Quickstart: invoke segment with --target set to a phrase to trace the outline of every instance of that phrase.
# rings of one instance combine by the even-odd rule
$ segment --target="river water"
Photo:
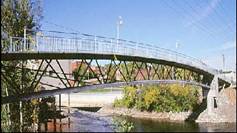
[[[134,129],[131,131],[142,132],[235,132],[236,130],[236,123],[232,123],[214,124],[210,124],[206,123],[204,124],[200,124],[193,122],[171,122],[154,120],[142,119],[127,117],[128,118],[123,118],[130,122],[132,122],[134,125]]]
[[[141,119],[129,117],[113,116],[103,116],[98,113],[92,111],[98,111],[97,107],[95,110],[90,110],[86,109],[86,111],[76,108],[71,108],[70,110],[64,109],[63,110],[64,114],[68,115],[69,116],[63,119],[57,119],[56,122],[52,121],[48,122],[46,130],[44,127],[46,126],[42,125],[41,126],[41,131],[54,132],[99,132],[97,131],[104,132],[112,132],[116,131],[115,127],[113,123],[113,119],[118,119],[133,123],[134,127],[131,131],[138,132],[236,132],[236,123],[230,123],[214,124],[206,123],[200,124],[192,122],[171,122],[154,120],[146,119]],[[70,111],[70,114],[68,114],[68,111]]]

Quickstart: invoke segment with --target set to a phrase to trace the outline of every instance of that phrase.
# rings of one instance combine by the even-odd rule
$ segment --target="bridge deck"
[[[165,60],[163,59],[151,58],[135,56],[122,55],[106,54],[102,54],[84,53],[50,53],[46,52],[36,53],[32,53],[28,52],[30,53],[2,53],[1,55],[2,57],[1,58],[3,61],[20,60],[47,59],[93,59],[110,60],[115,58],[115,56],[117,60],[128,61],[135,61],[151,63],[156,63],[163,64],[167,65],[174,66],[187,69],[196,72],[203,74],[207,74],[207,71],[209,74],[213,74],[213,71],[210,70],[209,73],[207,70],[203,70],[194,66],[188,64],[184,64],[172,61]]]

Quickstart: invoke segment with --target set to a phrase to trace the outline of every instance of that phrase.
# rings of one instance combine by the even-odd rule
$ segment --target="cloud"
[[[220,1],[221,0],[212,0],[210,3],[205,9],[201,10],[199,11],[201,11],[200,14],[197,14],[196,18],[195,18],[186,25],[190,26],[195,23],[199,21],[200,21],[208,16],[213,12]]]

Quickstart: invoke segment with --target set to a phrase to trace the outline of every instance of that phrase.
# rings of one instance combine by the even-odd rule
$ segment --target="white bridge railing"
[[[36,52],[43,53],[85,53],[106,54],[123,55],[134,56],[145,57],[150,58],[161,59],[188,65],[204,70],[213,74],[216,74],[218,71],[208,66],[200,60],[180,53],[170,50],[162,48],[152,45],[119,39],[119,40],[112,38],[108,38],[99,36],[95,36],[86,34],[80,34],[70,38],[53,36],[51,35],[36,35],[33,37],[29,37],[25,38],[21,37],[10,37],[10,45],[7,51],[9,53],[32,53]]]

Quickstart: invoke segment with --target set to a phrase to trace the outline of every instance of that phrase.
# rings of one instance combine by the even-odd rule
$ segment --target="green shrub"
[[[153,86],[150,86],[152,87],[146,89],[144,96],[144,101],[146,109],[146,110],[151,111],[149,110],[153,110],[155,105],[158,101],[159,93],[160,95],[159,89],[158,89]]]
[[[119,99],[116,98],[114,101],[113,106],[116,107],[120,107],[124,106],[123,103],[123,101]]]
[[[137,87],[125,87],[124,90],[124,94],[123,98],[119,100],[115,99],[114,106],[117,107],[121,107],[123,106],[129,108],[135,108],[140,110],[163,112],[178,112],[191,110],[198,105],[197,103],[199,95],[198,94],[198,88],[193,86],[189,85],[171,84],[173,85],[162,85],[154,86],[156,85],[145,86],[138,89]]]
[[[131,132],[134,127],[134,124],[133,123],[126,120],[127,119],[123,120],[123,119],[114,118],[113,121],[113,125],[115,126],[116,130],[116,132]]]
[[[143,94],[144,90],[140,89],[138,89],[138,92],[136,97],[135,108],[141,110],[141,111],[146,110],[146,106],[144,102],[144,92]]]
[[[130,108],[134,106],[135,105],[136,97],[136,89],[137,88],[133,87],[127,86],[129,87],[125,87],[124,90],[125,95],[124,96],[123,101],[125,102],[123,102],[126,107]]]

